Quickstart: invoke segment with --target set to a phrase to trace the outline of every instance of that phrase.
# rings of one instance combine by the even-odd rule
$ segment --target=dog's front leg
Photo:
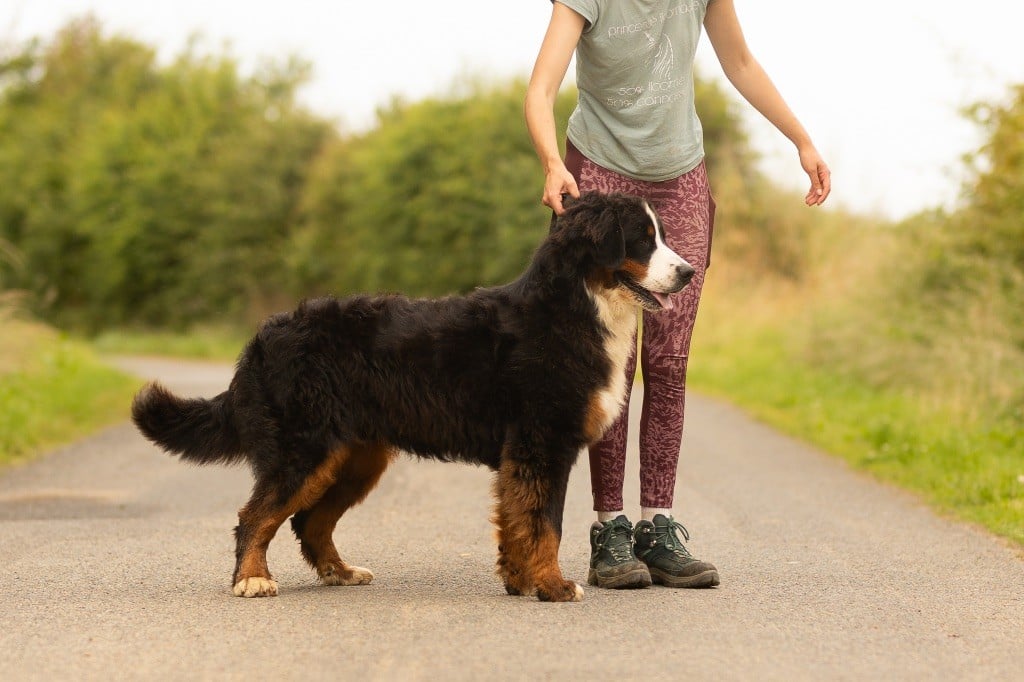
[[[507,452],[500,467],[495,484],[497,500],[496,522],[498,526],[499,553],[498,570],[509,594],[536,594],[541,601],[580,601],[583,596],[582,588],[562,576],[558,561],[562,516],[571,461],[568,457],[564,463],[536,457],[519,457]],[[538,469],[535,462],[542,462],[543,469]]]

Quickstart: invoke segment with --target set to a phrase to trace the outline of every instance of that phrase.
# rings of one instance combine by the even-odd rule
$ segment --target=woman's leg
[[[671,510],[684,420],[686,371],[691,338],[709,256],[714,207],[703,165],[673,181],[677,186],[660,188],[650,198],[662,219],[668,245],[694,266],[697,272],[686,289],[675,297],[673,309],[655,314],[645,314],[641,353],[644,381],[644,400],[639,435],[642,520],[637,523],[634,533],[636,556],[648,567],[653,582],[673,587],[710,587],[720,584],[715,565],[693,558],[683,543],[688,537],[686,530],[674,520]]]
[[[677,467],[684,422],[686,370],[690,345],[709,255],[712,212],[713,208],[705,169],[702,164],[688,173],[667,183],[659,183],[649,197],[663,222],[667,244],[689,262],[696,271],[691,283],[674,298],[675,307],[668,311],[644,314],[641,355],[644,391],[639,440],[641,464],[641,505],[645,508],[668,510],[672,507]]]

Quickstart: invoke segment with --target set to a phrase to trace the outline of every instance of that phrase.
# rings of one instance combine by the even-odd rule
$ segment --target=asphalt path
[[[365,503],[344,516],[334,536],[345,558],[376,573],[368,586],[320,587],[303,561],[288,526],[281,529],[268,554],[281,596],[246,600],[230,595],[236,510],[248,497],[250,478],[245,468],[191,467],[155,450],[126,423],[0,475],[0,680],[103,679],[180,679],[555,680],[692,679],[743,680],[1024,680],[1024,562],[1020,554],[983,531],[941,518],[912,498],[748,419],[728,406],[691,396],[676,499],[677,516],[692,532],[691,551],[717,565],[723,582],[717,589],[614,591],[588,588],[582,603],[554,604],[507,596],[494,571],[495,550],[488,470],[401,458]],[[588,467],[583,456],[570,481],[560,562],[567,577],[585,583],[591,521]],[[221,365],[123,357],[118,364],[144,377],[159,377],[180,392],[211,395],[225,388],[232,370]],[[635,449],[627,473],[626,508],[638,509]]]

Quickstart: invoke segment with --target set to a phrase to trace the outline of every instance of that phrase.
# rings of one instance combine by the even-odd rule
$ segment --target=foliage
[[[232,59],[202,57],[189,50],[167,66],[157,65],[152,49],[123,37],[106,38],[92,19],[68,24],[49,45],[34,42],[0,68],[0,234],[24,253],[26,274],[14,281],[33,293],[36,310],[58,320],[92,327],[129,322],[176,326],[193,319],[243,313],[255,301],[276,296],[285,282],[276,258],[286,240],[310,160],[332,132],[329,126],[295,107],[293,94],[306,75],[306,66],[294,61],[242,79]]]
[[[957,406],[922,400],[920,394],[894,387],[880,388],[833,367],[807,362],[801,335],[792,331],[802,326],[796,314],[763,315],[766,302],[725,303],[719,296],[705,304],[688,381],[703,392],[728,398],[761,420],[843,458],[853,466],[912,491],[937,508],[979,524],[1024,546],[1024,466],[1019,445],[1024,439],[1024,424],[1000,419],[966,420]]]
[[[101,332],[89,340],[92,348],[103,355],[137,355],[166,356],[223,361],[234,361],[254,330],[242,328],[237,325],[228,326],[213,323],[190,327],[182,332],[141,329],[112,328]]]
[[[139,382],[103,365],[85,345],[69,340],[43,325],[10,318],[0,319],[0,461],[0,465],[20,460],[34,453],[87,434],[99,427],[126,419],[132,393],[139,387]]]
[[[912,391],[925,402],[949,406],[974,423],[1006,418],[1024,425],[1024,271],[1024,135],[1024,88],[1017,87],[1009,104],[973,108],[975,119],[984,124],[989,139],[970,159],[974,175],[965,187],[963,207],[954,212],[926,211],[889,229],[867,231],[842,261],[848,267],[856,267],[861,273],[856,285],[814,306],[819,330],[808,341],[808,356],[819,364],[844,372],[879,388]]]
[[[1008,102],[993,104],[976,104],[968,112],[975,122],[981,125],[987,136],[985,144],[974,154],[967,157],[974,176],[968,185],[966,210],[962,214],[958,232],[966,248],[972,253],[1007,266],[1019,273],[1024,271],[1024,83],[1010,89]]]
[[[540,190],[538,165],[522,119],[523,84],[518,82],[501,87],[472,86],[468,95],[406,103],[397,100],[380,112],[378,126],[360,137],[345,141],[317,166],[307,189],[307,218],[302,236],[304,255],[299,257],[307,272],[323,278],[309,284],[335,291],[388,290],[430,295],[467,291],[479,285],[499,283],[516,277],[546,230],[550,213],[538,202]],[[568,95],[559,99],[558,114],[564,120],[571,105]]]

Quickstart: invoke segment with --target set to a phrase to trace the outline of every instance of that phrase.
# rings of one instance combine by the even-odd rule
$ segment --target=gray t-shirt
[[[677,177],[696,167],[704,156],[702,128],[694,106],[693,62],[708,2],[713,0],[556,0],[582,15],[587,22],[576,50],[576,77],[580,99],[569,121],[567,136],[586,157],[606,168],[643,181],[662,181]]]

